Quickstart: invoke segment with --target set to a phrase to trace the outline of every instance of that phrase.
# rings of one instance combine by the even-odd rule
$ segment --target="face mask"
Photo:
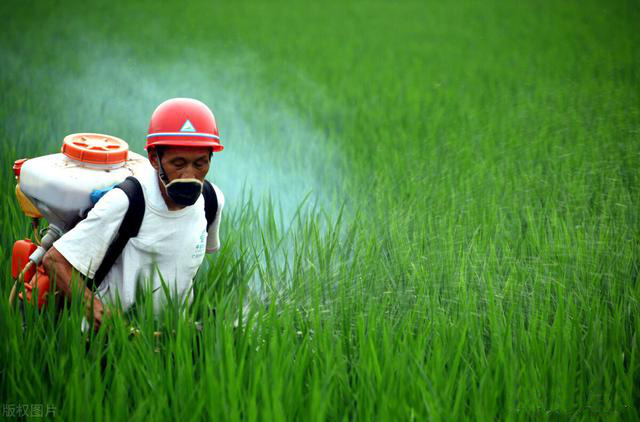
[[[170,182],[162,166],[159,155],[157,157],[159,168],[158,172],[161,180],[165,187],[168,195],[175,203],[184,206],[189,206],[194,204],[200,196],[204,184],[198,180],[193,178],[183,179],[176,179]]]
[[[202,191],[203,183],[196,179],[176,179],[165,185],[169,197],[176,203],[180,205],[187,206],[193,205],[197,201]]]

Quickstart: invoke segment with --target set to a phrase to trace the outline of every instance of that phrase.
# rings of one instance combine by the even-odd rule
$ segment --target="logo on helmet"
[[[180,129],[180,132],[195,132],[196,130],[188,119],[184,123]]]
[[[190,120],[187,119],[183,125],[180,130],[180,132],[196,132],[196,130],[190,121]]]

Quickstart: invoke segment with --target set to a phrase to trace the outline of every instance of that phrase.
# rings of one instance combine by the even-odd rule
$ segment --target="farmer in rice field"
[[[220,249],[219,226],[224,197],[219,188],[204,179],[210,168],[212,153],[223,150],[214,117],[209,108],[200,101],[186,98],[174,98],[159,105],[152,115],[145,148],[148,154],[150,164],[146,172],[135,178],[129,178],[115,189],[108,190],[98,201],[87,217],[60,238],[45,255],[44,265],[49,275],[55,276],[57,286],[66,298],[71,298],[72,290],[77,286],[83,291],[87,317],[93,317],[94,327],[98,328],[109,311],[104,305],[120,304],[124,312],[134,304],[136,288],[144,281],[151,283],[155,312],[160,311],[166,303],[164,284],[178,301],[192,299],[192,282],[206,252],[211,253]],[[93,283],[95,296],[90,287]],[[85,277],[75,276],[76,272]]]

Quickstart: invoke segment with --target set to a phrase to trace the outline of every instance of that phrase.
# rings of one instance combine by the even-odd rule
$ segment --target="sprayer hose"
[[[33,265],[35,265],[33,261],[29,261],[16,279],[12,287],[9,298],[9,303],[10,307],[12,307],[15,300],[16,295],[17,291],[17,287],[20,283],[24,283],[24,277]]]

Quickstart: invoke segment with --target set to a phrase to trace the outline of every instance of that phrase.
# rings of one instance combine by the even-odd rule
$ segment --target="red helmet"
[[[211,147],[214,152],[220,151],[224,148],[220,143],[219,134],[213,113],[205,104],[197,100],[188,98],[174,98],[165,101],[158,106],[151,117],[145,150],[158,145],[204,147]]]

